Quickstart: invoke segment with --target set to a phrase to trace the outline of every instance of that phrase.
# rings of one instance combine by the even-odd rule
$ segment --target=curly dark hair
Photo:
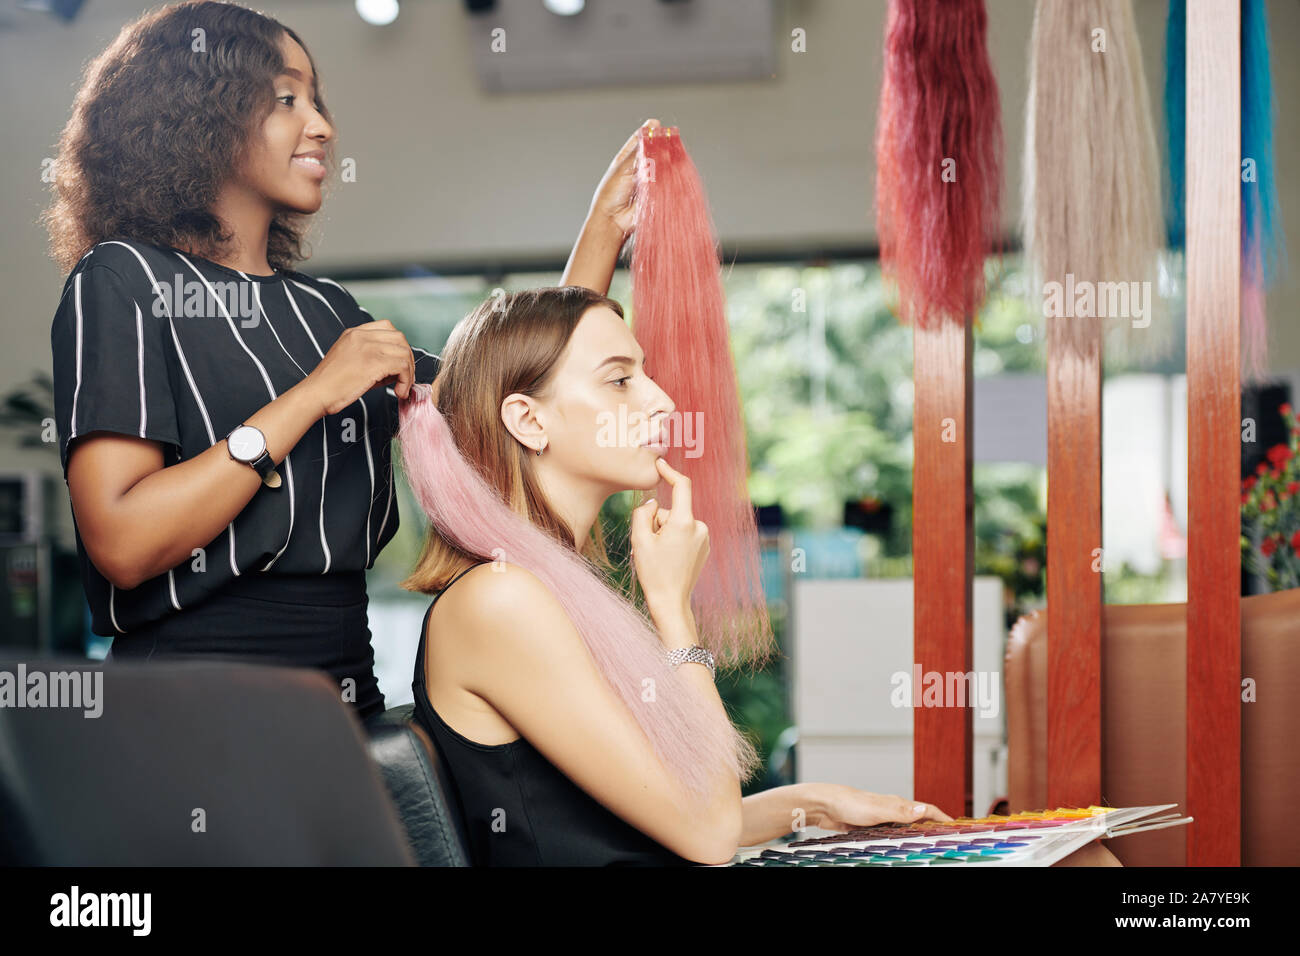
[[[151,11],[124,27],[109,47],[87,65],[70,117],[59,139],[51,204],[41,218],[50,235],[50,255],[68,272],[96,243],[115,236],[184,249],[206,258],[219,258],[234,236],[210,210],[224,184],[238,171],[248,148],[275,105],[273,81],[286,66],[278,45],[286,34],[308,51],[298,34],[274,19],[238,4],[211,0],[192,0]],[[272,218],[266,252],[269,265],[285,271],[302,258],[306,216],[282,209]],[[333,124],[317,88],[320,113]],[[333,139],[324,148],[332,155]]]

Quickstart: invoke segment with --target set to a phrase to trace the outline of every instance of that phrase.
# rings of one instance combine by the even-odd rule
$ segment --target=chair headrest
[[[404,824],[408,841],[420,866],[469,866],[468,843],[463,815],[458,796],[435,744],[414,719],[414,704],[408,704],[390,709],[366,722],[371,756],[379,767]]]
[[[211,661],[115,662],[107,666],[83,659],[0,661],[0,863],[34,865],[411,865],[415,862],[379,773],[368,757],[363,727],[324,674],[310,670]],[[21,692],[24,707],[4,696]]]

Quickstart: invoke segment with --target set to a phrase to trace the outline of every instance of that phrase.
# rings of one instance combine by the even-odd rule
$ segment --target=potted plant
[[[1288,426],[1289,438],[1285,444],[1277,444],[1267,451],[1266,460],[1258,465],[1255,473],[1242,480],[1241,508],[1242,522],[1241,546],[1244,564],[1249,571],[1267,580],[1272,591],[1300,587],[1300,456],[1300,426],[1290,403],[1280,405],[1279,411]]]

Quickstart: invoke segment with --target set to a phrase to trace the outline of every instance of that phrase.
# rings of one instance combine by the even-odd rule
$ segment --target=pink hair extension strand
[[[528,570],[545,584],[574,624],[603,677],[633,713],[666,769],[692,794],[704,795],[724,767],[744,781],[760,764],[752,744],[666,661],[664,648],[649,622],[620,594],[613,590],[586,560],[510,509],[460,452],[449,425],[431,398],[431,386],[417,384],[399,408],[399,438],[404,471],[416,498],[436,529],[459,548],[488,561],[502,548],[509,563]],[[643,700],[643,679],[654,679],[654,701]]]
[[[694,513],[710,530],[710,554],[692,598],[702,639],[722,665],[758,661],[771,650],[771,630],[762,583],[757,528],[747,489],[747,448],[736,374],[731,353],[717,237],[702,182],[676,127],[640,130],[631,267],[634,329],[656,381],[675,402],[675,421],[670,423],[667,463],[691,479]],[[670,492],[666,482],[660,482],[659,500],[667,504]],[[676,439],[674,431],[697,440],[695,449]]]

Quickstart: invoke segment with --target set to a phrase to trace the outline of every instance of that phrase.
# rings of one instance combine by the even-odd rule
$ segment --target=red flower
[[[1290,481],[1286,487],[1287,492],[1293,495],[1300,491],[1300,482],[1294,481]]]
[[[1293,550],[1300,554],[1300,530],[1297,530],[1290,539],[1290,543]]]
[[[1264,557],[1271,557],[1276,549],[1276,542],[1272,537],[1268,537],[1260,544],[1260,550]]]
[[[1268,471],[1268,465],[1264,462],[1260,462],[1256,470],[1257,475],[1264,476]]]
[[[1241,497],[1241,501],[1242,505],[1247,504],[1249,499],[1249,492],[1243,492]]]
[[[1292,414],[1292,406],[1288,403],[1283,403],[1279,408],[1279,413],[1285,416]]]
[[[1257,477],[1252,475],[1245,479],[1242,486],[1247,490],[1253,489],[1257,482]]]
[[[1268,450],[1266,456],[1269,462],[1275,465],[1287,460],[1290,456],[1290,450],[1288,446],[1279,444],[1274,446]]]

